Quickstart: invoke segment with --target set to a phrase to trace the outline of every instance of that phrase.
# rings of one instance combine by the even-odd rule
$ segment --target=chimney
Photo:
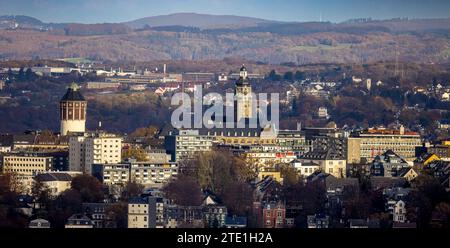
[[[400,125],[400,129],[399,132],[400,130],[400,135],[404,135],[405,133],[405,129],[403,125]]]
[[[297,131],[301,131],[301,122],[298,122],[297,125]]]

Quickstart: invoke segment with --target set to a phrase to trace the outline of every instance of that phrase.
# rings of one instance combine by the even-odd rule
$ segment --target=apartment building
[[[140,198],[140,197],[135,198],[131,199],[128,203],[128,228],[153,228],[160,227],[157,219],[160,218],[159,222],[162,222],[163,212],[161,199],[154,197],[149,196],[149,197]]]
[[[178,161],[184,159],[192,159],[199,152],[207,152],[212,150],[213,141],[213,137],[206,135],[200,135],[198,130],[175,130],[171,132],[165,138],[165,145],[166,149],[171,155],[171,161]]]
[[[121,159],[122,138],[114,134],[105,133],[101,131],[80,134],[69,137],[69,167],[71,171],[81,171],[90,174],[92,173],[92,164],[101,164],[120,163]]]
[[[92,175],[99,179],[103,184],[110,186],[114,185],[123,186],[130,182],[140,183],[146,187],[159,188],[177,177],[178,171],[178,163],[172,162],[155,162],[149,161],[141,162],[134,159],[130,159],[121,163],[92,164]]]
[[[167,183],[176,178],[178,174],[178,163],[172,162],[163,163],[145,162],[129,161],[130,169],[130,180],[137,183],[141,184],[147,187],[158,188],[162,187],[166,183]]]

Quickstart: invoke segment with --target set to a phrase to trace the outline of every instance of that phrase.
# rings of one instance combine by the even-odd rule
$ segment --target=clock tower
[[[236,122],[243,118],[245,119],[249,119],[253,117],[252,108],[252,89],[248,79],[248,73],[246,67],[243,65],[240,70],[240,74],[239,78],[236,83],[235,90],[235,95],[236,99],[235,104]]]

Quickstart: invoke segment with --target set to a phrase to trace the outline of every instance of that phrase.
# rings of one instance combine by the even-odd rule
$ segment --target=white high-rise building
[[[79,132],[85,132],[87,102],[83,96],[79,91],[79,86],[73,82],[63,97],[60,102],[60,117],[61,125],[60,129],[61,135],[67,135],[68,133]]]
[[[121,159],[122,138],[114,134],[109,134],[98,130],[97,132],[85,133],[78,135],[71,136],[69,140],[69,166],[71,171],[80,171],[91,174],[92,170],[92,164],[97,164],[120,163]]]

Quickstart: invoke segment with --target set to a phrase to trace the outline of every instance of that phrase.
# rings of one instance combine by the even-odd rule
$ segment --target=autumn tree
[[[101,183],[94,177],[93,176],[84,174],[85,175],[81,175],[74,177],[71,184],[71,188],[79,193],[83,202],[100,202],[102,201],[104,196],[103,191],[103,187]]]
[[[179,205],[186,206],[198,206],[201,204],[203,196],[202,197],[201,189],[197,182],[192,178],[185,176],[180,176],[178,179],[171,182],[164,187],[163,190],[168,198],[174,201],[174,203]]]
[[[144,187],[144,185],[138,183],[132,182],[128,182],[125,186],[122,192],[122,199],[126,201],[127,200],[131,198],[139,196],[143,193]]]
[[[35,202],[39,203],[41,205],[41,209],[43,207],[46,207],[51,202],[52,198],[51,193],[49,188],[39,180],[35,180],[33,183],[31,191],[31,194]]]
[[[139,162],[146,161],[148,160],[147,155],[144,149],[136,147],[129,147],[131,148],[124,149],[122,152],[122,158],[125,159],[135,159]]]
[[[128,215],[128,204],[125,202],[117,202],[119,203],[115,203],[110,206],[105,210],[106,212],[107,219],[114,223],[115,223],[115,228],[127,228],[128,224],[127,213]],[[107,227],[111,227],[108,224],[107,222]]]

